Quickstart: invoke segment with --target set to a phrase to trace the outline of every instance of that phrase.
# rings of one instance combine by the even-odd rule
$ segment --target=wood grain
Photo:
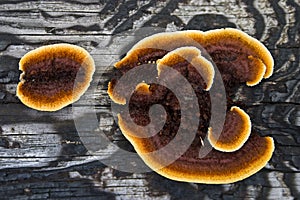
[[[253,1],[241,0],[170,0],[166,1],[146,0],[111,0],[36,1],[14,0],[2,0],[0,4],[0,189],[1,199],[58,199],[63,198],[72,199],[226,199],[295,199],[300,197],[300,46],[300,2],[296,0],[257,0]],[[72,105],[54,113],[40,112],[28,108],[21,104],[15,95],[15,91],[19,78],[18,61],[28,51],[42,45],[63,42],[75,44],[86,48],[94,57],[96,64],[96,78],[91,88],[76,106],[84,109],[89,106],[95,106],[97,116],[102,118],[99,126],[112,142],[127,150],[132,150],[131,145],[125,139],[116,125],[110,110],[110,101],[106,93],[106,86],[113,62],[120,58],[119,46],[128,46],[137,38],[123,33],[127,31],[149,26],[160,27],[169,31],[190,29],[205,30],[224,27],[236,27],[259,39],[269,48],[275,59],[274,75],[255,87],[240,87],[235,100],[242,102],[253,122],[253,127],[263,135],[271,135],[275,141],[276,149],[270,162],[263,170],[241,182],[224,185],[213,185],[182,183],[166,179],[153,172],[142,174],[124,173],[101,164],[100,157],[89,155],[74,125]]]

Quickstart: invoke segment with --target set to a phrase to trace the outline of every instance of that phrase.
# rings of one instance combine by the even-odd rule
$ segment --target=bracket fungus
[[[250,117],[243,109],[235,105],[234,101],[230,99],[234,88],[244,84],[251,86],[258,84],[262,79],[270,77],[273,71],[273,58],[265,46],[257,40],[238,30],[229,28],[208,31],[182,31],[171,33],[161,33],[145,38],[132,47],[125,57],[114,65],[119,72],[121,76],[145,63],[153,63],[152,67],[156,67],[157,79],[167,77],[171,83],[176,84],[178,75],[171,76],[165,75],[165,69],[172,68],[179,72],[190,84],[196,95],[199,108],[199,116],[187,120],[184,128],[187,137],[196,120],[197,128],[196,133],[191,143],[185,151],[177,157],[173,162],[165,164],[164,159],[173,156],[174,152],[184,144],[185,137],[178,138],[180,142],[170,148],[164,149],[175,139],[182,122],[182,113],[181,106],[175,92],[164,86],[154,83],[140,83],[133,90],[129,99],[121,93],[114,90],[121,77],[114,77],[109,84],[108,93],[111,99],[118,104],[128,105],[129,113],[118,113],[118,122],[123,135],[129,140],[145,163],[156,172],[166,177],[174,180],[201,183],[217,184],[230,183],[245,179],[263,168],[271,158],[274,150],[273,137],[261,137],[256,131],[252,130]],[[217,69],[221,74],[226,92],[228,110],[226,114],[224,126],[220,134],[216,134],[214,127],[210,127],[211,113],[211,100],[210,89],[214,84],[214,77]],[[156,104],[162,105],[166,111],[165,123],[159,131],[146,137],[141,127],[147,126],[151,120],[158,120],[149,116],[149,110]],[[203,138],[207,138],[212,149],[205,157],[199,157],[199,151],[204,145]],[[164,148],[162,157],[155,157],[154,153]],[[208,52],[211,58],[202,55],[202,47]],[[189,112],[193,112],[195,105],[190,105]],[[124,84],[122,92],[128,90]],[[131,119],[135,124],[129,123]]]
[[[172,51],[167,54],[161,59],[157,60],[157,64],[158,76],[162,73],[164,68],[171,67],[178,70],[178,71],[182,71],[182,68],[189,73],[187,77],[190,83],[196,80],[201,83],[200,84],[204,90],[208,91],[211,87],[213,83],[214,75],[214,69],[212,63],[206,59],[202,55],[201,57],[201,52],[198,48],[194,47],[181,47]],[[203,79],[201,81],[198,79]]]
[[[241,148],[248,139],[250,135],[251,131],[251,122],[250,118],[247,113],[240,108],[236,106],[233,106],[227,114],[222,132],[220,135],[216,134],[213,133],[213,128],[209,126],[208,133],[208,139],[212,146],[217,150],[223,151],[226,152],[232,152],[237,150]]]
[[[43,111],[56,111],[78,100],[82,94],[86,91],[90,84],[95,68],[94,61],[88,52],[84,49],[75,45],[61,43],[51,45],[43,46],[29,52],[22,57],[19,63],[19,69],[23,72],[20,76],[20,81],[17,87],[17,95],[21,101],[23,103],[29,107]]]

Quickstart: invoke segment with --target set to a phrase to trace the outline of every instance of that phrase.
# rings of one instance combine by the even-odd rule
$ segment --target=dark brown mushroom
[[[78,100],[83,93],[87,90],[92,79],[92,76],[95,70],[94,61],[88,52],[79,46],[61,43],[62,44],[57,44],[45,46],[38,48],[29,52],[22,57],[19,63],[19,69],[23,72],[20,77],[20,81],[17,87],[17,95],[21,101],[23,103],[29,107],[43,111],[56,111]]]
[[[249,74],[252,70],[256,71],[255,67],[259,67],[261,64],[256,66],[259,62],[264,64],[266,68],[265,73],[263,73],[263,78],[268,78],[272,75],[274,62],[273,58],[269,51],[261,42],[254,38],[250,36],[244,32],[237,29],[229,28],[224,29],[218,29],[204,32],[204,36],[205,40],[202,44],[203,44],[205,49],[210,53],[210,56],[213,52],[222,51],[224,49],[228,48],[227,52],[230,52],[230,50],[233,50],[232,54],[236,54],[236,56],[230,57],[227,59],[237,59],[235,60],[244,59],[248,59],[249,65],[249,69],[250,67]],[[253,81],[250,76],[248,81]],[[242,53],[245,56],[240,57]],[[255,63],[251,63],[254,59]],[[265,70],[257,70],[261,72]],[[259,75],[260,73],[256,74]],[[257,84],[258,82],[254,83]]]
[[[177,48],[184,46],[194,46],[198,47],[199,43],[208,52],[221,72],[225,82],[246,82],[246,85],[253,86],[259,83],[262,78],[268,78],[272,75],[274,62],[272,56],[266,47],[256,39],[239,30],[231,28],[227,28],[223,29],[218,29],[205,32],[199,31],[181,31],[169,33],[161,33],[145,38],[132,47],[132,48],[123,59],[115,64],[115,67],[123,73],[125,73],[129,70],[142,64],[150,62],[154,62],[162,57],[169,52]],[[113,95],[112,92],[116,80],[113,80],[109,85],[108,91],[111,98],[117,103],[122,98]]]
[[[250,135],[251,131],[251,123],[250,118],[245,111],[244,111],[240,108],[236,106],[233,106],[227,114],[226,117],[223,129],[221,134],[214,134],[213,130],[214,129],[210,127],[208,133],[208,139],[212,146],[217,150],[225,152],[232,152],[237,150],[241,148],[248,139]]]
[[[163,148],[172,142],[180,125],[180,106],[174,94],[163,86],[143,83],[137,86],[129,101],[123,98],[122,94],[114,94],[114,86],[119,79],[113,79],[110,83],[108,91],[113,101],[120,104],[129,104],[130,114],[118,113],[118,123],[123,134],[132,144],[137,152],[148,166],[160,174],[173,180],[213,184],[230,183],[241,180],[250,176],[264,167],[271,157],[274,149],[274,143],[272,137],[261,137],[251,129],[251,122],[248,115],[240,108],[233,106],[227,114],[224,129],[218,139],[214,132],[214,128],[209,128],[211,113],[210,97],[208,91],[213,84],[214,71],[210,62],[201,56],[201,51],[195,47],[199,44],[206,49],[221,72],[228,98],[230,98],[229,92],[232,86],[238,86],[242,83],[252,86],[260,82],[263,77],[267,79],[273,72],[273,60],[271,55],[265,47],[257,40],[240,31],[233,29],[221,29],[206,32],[196,31],[186,31],[171,33],[161,33],[144,39],[135,45],[122,60],[114,65],[123,75],[131,69],[143,64],[156,62],[159,76],[163,73],[166,66],[176,69],[187,79],[194,89],[198,99],[200,114],[198,119],[199,125],[195,138],[189,148],[171,164],[164,165],[164,159],[172,156],[181,145],[171,146],[171,149],[165,150],[161,157],[155,157],[153,153]],[[146,137],[141,127],[146,126],[150,121],[148,116],[150,107],[156,104],[162,104],[167,114],[165,126],[156,134]],[[207,135],[210,143],[205,145],[210,145],[215,148],[204,158],[199,158],[199,150],[205,144],[203,140]],[[128,122],[131,117],[138,126]],[[189,119],[185,127],[189,134]],[[169,77],[175,84],[176,77]],[[196,70],[200,65],[200,73]],[[183,136],[179,141],[185,141]],[[190,123],[195,123],[191,118]]]
[[[222,184],[235,182],[246,178],[252,175],[264,167],[270,159],[274,150],[274,143],[272,137],[260,137],[257,133],[253,132],[247,141],[239,150],[232,152],[223,152],[213,149],[208,155],[203,158],[198,158],[198,152],[201,146],[201,142],[198,142],[196,146],[194,142],[189,149],[173,163],[167,166],[162,166],[161,160],[152,155],[152,153],[162,148],[173,139],[171,137],[167,138],[166,136],[158,134],[152,137],[144,138],[138,137],[143,135],[139,135],[140,132],[132,132],[131,128],[127,126],[127,120],[122,117],[124,116],[118,115],[118,122],[123,134],[131,143],[136,151],[147,165],[161,175],[173,180],[199,183],[214,184]],[[181,146],[174,146],[174,149],[164,153],[161,157],[173,156],[171,155]]]
[[[220,152],[215,150],[212,151],[203,159],[192,158],[183,156],[167,167],[157,170],[157,173],[173,180],[190,182],[212,184],[224,184],[231,183],[245,179],[262,169],[268,162],[271,158],[274,150],[274,143],[272,137],[260,137],[256,134],[252,132],[251,136],[247,142],[240,150],[229,153]],[[144,157],[144,161],[150,166],[155,165],[155,161],[148,157]],[[140,154],[142,158],[144,154]]]
[[[187,35],[195,40],[201,44],[210,55],[216,64],[218,68],[221,72],[223,76],[227,75],[229,79],[236,79],[240,82],[246,82],[248,86],[253,86],[259,83],[262,78],[268,78],[272,75],[274,62],[272,57],[270,53],[266,47],[260,42],[258,40],[239,30],[231,28],[227,28],[225,29],[218,29],[205,32],[199,35],[198,31],[188,31]]]

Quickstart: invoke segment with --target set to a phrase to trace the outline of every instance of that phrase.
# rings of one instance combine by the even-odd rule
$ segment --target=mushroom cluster
[[[235,89],[242,84],[253,86],[257,84],[264,78],[270,77],[273,72],[273,58],[265,46],[256,39],[237,29],[228,28],[212,30],[205,32],[192,30],[157,34],[147,37],[135,44],[125,57],[115,64],[118,74],[109,82],[108,93],[113,102],[129,106],[129,114],[118,113],[118,124],[123,134],[131,143],[136,151],[147,165],[161,175],[174,180],[199,183],[219,184],[230,183],[242,180],[252,175],[264,167],[270,159],[274,150],[274,143],[272,137],[261,137],[251,126],[250,116],[232,99],[235,93]],[[200,113],[196,120],[198,126],[196,135],[186,151],[172,162],[167,165],[162,165],[163,159],[159,159],[151,154],[166,146],[175,138],[181,122],[181,111],[180,104],[174,93],[167,87],[154,83],[139,83],[132,92],[130,98],[124,96],[123,92],[115,89],[121,76],[147,63],[152,63],[156,69],[158,78],[162,77],[169,67],[176,70],[187,79],[196,94]],[[221,133],[216,133],[215,128],[210,126],[211,114],[211,97],[209,91],[214,84],[216,70],[213,63],[215,64],[222,77],[226,92],[227,104],[227,109],[224,126],[222,125]],[[139,127],[147,126],[150,122],[149,112],[151,107],[157,104],[163,105],[166,113],[166,120],[163,128],[153,135],[146,137],[139,128],[132,127],[131,119]],[[199,151],[204,144],[202,139],[207,137],[212,149],[205,157],[199,157]],[[178,146],[173,146],[164,152],[164,157],[172,156]],[[195,123],[195,118],[187,120],[186,131]],[[202,55],[202,51],[194,42],[202,46],[211,57]],[[178,76],[168,76],[169,81],[174,83],[178,80]],[[128,87],[123,84],[123,91],[128,91]],[[184,141],[184,137],[179,140]]]
[[[43,46],[29,52],[22,57],[19,63],[19,69],[23,72],[20,76],[20,81],[17,87],[17,95],[21,101],[23,103],[29,107],[43,111],[56,111],[78,100],[82,94],[86,91],[90,84],[94,71],[95,71],[94,60],[86,50],[78,46],[64,43]]]

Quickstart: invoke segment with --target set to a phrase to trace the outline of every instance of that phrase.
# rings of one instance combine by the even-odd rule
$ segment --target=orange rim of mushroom
[[[190,162],[183,156],[170,165],[162,167],[158,160],[155,160],[149,153],[156,150],[157,147],[151,139],[135,137],[138,133],[134,133],[127,124],[125,118],[120,114],[118,114],[118,123],[123,134],[131,143],[137,152],[148,166],[153,169],[158,173],[166,177],[174,180],[201,183],[221,184],[235,182],[246,178],[252,175],[264,167],[271,158],[274,150],[274,140],[270,137],[261,137],[251,130],[251,122],[249,116],[239,107],[233,106],[227,114],[228,121],[236,123],[239,125],[236,130],[228,129],[229,137],[218,138],[214,135],[213,128],[208,128],[207,136],[210,143],[214,148],[208,156],[202,159],[194,160]],[[202,68],[205,81],[208,84],[205,90],[209,90],[213,82],[214,71],[209,67],[209,62],[205,59],[199,59],[201,56],[201,51],[192,46],[194,41],[200,44],[210,54],[218,51],[222,52],[223,45],[230,50],[224,52],[229,54],[229,62],[224,64],[230,64],[230,59],[236,57],[244,59],[243,63],[244,67],[239,73],[246,74],[239,82],[245,82],[249,87],[258,84],[263,78],[267,78],[272,75],[274,62],[270,53],[262,43],[243,32],[232,28],[225,28],[205,32],[199,31],[183,31],[171,33],[160,33],[146,38],[137,43],[127,54],[124,58],[115,64],[116,69],[127,71],[146,62],[156,62],[159,75],[162,72],[165,66],[173,66],[182,61],[182,55],[189,57],[195,57],[194,66],[198,63],[207,67]],[[126,100],[121,96],[113,92],[117,79],[109,83],[108,90],[108,94],[115,103],[126,104]],[[149,91],[149,85],[144,83],[136,87],[136,92],[151,95]],[[162,57],[158,59],[143,60],[147,55],[153,53],[159,54]],[[232,71],[240,64],[237,60]],[[167,51],[163,51],[161,47],[168,47]],[[211,56],[213,61],[218,57]],[[230,57],[231,50],[234,57]],[[190,42],[188,38],[193,39]]]
[[[17,87],[17,95],[23,104],[34,109],[42,111],[56,111],[78,100],[82,94],[86,91],[90,84],[95,68],[93,59],[86,50],[78,46],[64,43],[43,46],[29,52],[22,57],[19,63],[19,69],[23,72],[20,76],[20,81]],[[71,69],[72,65],[76,65],[74,69]],[[43,89],[46,91],[36,91],[39,89]],[[54,88],[56,83],[59,88]],[[71,74],[73,79],[67,76]],[[68,89],[64,88],[68,84]],[[72,83],[68,83],[68,81],[73,81]],[[62,80],[64,77],[66,80]]]

